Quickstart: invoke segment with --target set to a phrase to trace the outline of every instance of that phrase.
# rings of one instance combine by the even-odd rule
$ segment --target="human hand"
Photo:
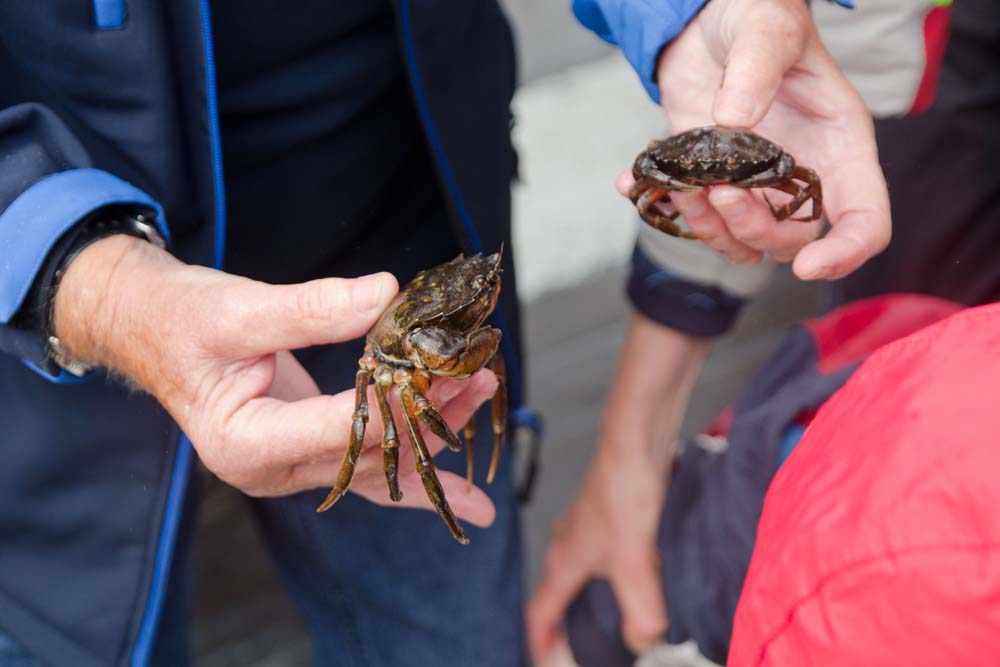
[[[57,291],[54,318],[57,334],[77,356],[125,374],[158,399],[186,433],[206,466],[223,480],[253,496],[283,495],[333,484],[349,441],[355,390],[322,396],[315,382],[288,350],[349,340],[364,335],[399,290],[390,274],[376,274],[352,280],[331,278],[296,285],[274,286],[181,262],[149,243],[127,236],[114,236],[90,245],[71,263]],[[429,395],[451,425],[462,425],[496,389],[496,379],[486,370],[466,381],[436,381]],[[487,495],[477,488],[466,494],[464,478],[442,471],[438,474],[455,514],[481,527],[492,523],[495,511]],[[389,504],[379,448],[366,451],[359,460],[351,490],[379,504]],[[432,509],[415,472],[412,452],[401,452],[399,483],[404,495],[401,505]],[[378,443],[382,426],[375,410],[366,435],[366,448]],[[428,447],[438,452],[444,444],[428,434]]]
[[[633,652],[640,653],[662,638],[667,628],[667,612],[662,593],[659,554],[656,540],[658,524],[668,479],[640,455],[625,459],[595,461],[580,493],[555,525],[545,557],[542,578],[527,608],[527,622],[531,655],[536,664],[546,659],[562,640],[561,624],[570,605],[589,581],[599,578],[608,579],[622,612],[622,637]]]
[[[546,554],[542,578],[527,608],[527,625],[532,659],[541,664],[560,645],[562,620],[569,605],[591,578],[608,578],[622,611],[622,636],[636,654],[660,640],[667,629],[667,609],[662,595],[657,532],[680,422],[709,345],[706,340],[689,337],[634,314],[631,320],[603,423],[596,456],[580,493],[558,522]]]
[[[783,147],[800,164],[814,169],[822,180],[825,212],[832,229],[821,239],[822,222],[775,221],[760,192],[722,185],[694,192],[671,192],[671,199],[689,226],[708,245],[738,264],[758,261],[765,252],[780,261],[793,261],[794,274],[803,279],[837,278],[846,275],[886,247],[891,235],[888,193],[878,160],[870,112],[821,42],[806,3],[801,0],[712,0],[660,55],[657,72],[662,101],[673,133],[708,124],[750,128]],[[618,178],[618,188],[625,196],[634,181],[629,172]]]

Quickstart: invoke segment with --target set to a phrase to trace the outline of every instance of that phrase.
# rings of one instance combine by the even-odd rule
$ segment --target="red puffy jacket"
[[[865,362],[842,389],[823,406],[768,491],[750,567],[736,613],[729,667],[772,666],[1000,666],[1000,304],[967,310],[880,349]]]

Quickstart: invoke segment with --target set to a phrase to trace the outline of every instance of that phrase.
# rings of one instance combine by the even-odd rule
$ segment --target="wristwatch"
[[[55,296],[62,277],[73,261],[83,250],[98,240],[119,234],[124,234],[143,239],[160,248],[166,249],[166,242],[158,232],[150,217],[145,214],[120,210],[95,216],[83,222],[70,232],[73,236],[61,244],[62,256],[52,277],[47,294],[44,328],[46,339],[46,354],[56,366],[76,377],[81,377],[94,368],[92,365],[73,355],[55,334],[53,323]]]

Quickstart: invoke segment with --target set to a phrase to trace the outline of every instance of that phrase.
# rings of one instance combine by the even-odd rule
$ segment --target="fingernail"
[[[833,271],[831,267],[822,265],[818,265],[810,269],[804,270],[800,275],[802,279],[809,280],[816,280],[827,279],[833,276]]]
[[[754,98],[746,91],[722,89],[718,94],[716,98],[714,115],[717,122],[721,125],[744,127],[751,125],[756,105]]]
[[[351,294],[352,302],[355,310],[359,312],[367,312],[381,304],[381,296],[385,287],[385,280],[383,276],[378,274],[373,274],[357,278],[353,281]]]

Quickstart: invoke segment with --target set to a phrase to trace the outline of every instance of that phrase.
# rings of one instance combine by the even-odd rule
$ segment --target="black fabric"
[[[106,170],[156,197],[168,212],[172,232],[187,232],[209,221],[210,202],[200,201],[193,193],[195,166],[209,163],[188,153],[189,141],[184,133],[192,132],[198,142],[207,144],[207,125],[198,117],[185,118],[177,113],[181,99],[192,98],[204,114],[204,78],[202,70],[178,71],[176,53],[172,53],[171,28],[165,21],[163,5],[193,5],[197,16],[197,2],[163,3],[146,0],[129,0],[127,20],[122,30],[94,30],[91,2],[0,2],[0,110],[22,102],[39,106],[57,117],[60,129],[47,122],[14,131],[4,127],[2,141],[21,141],[27,148],[24,159],[5,164],[0,173],[0,192],[10,187],[19,192],[29,185],[23,175],[37,171],[38,148],[52,146],[48,154],[77,155],[81,146],[87,161],[75,158],[61,168],[86,166]],[[193,23],[177,29],[198,43],[194,54],[199,64],[202,60],[199,24]]]
[[[12,357],[0,354],[0,413],[4,428],[0,441],[0,627],[46,664],[101,667],[126,661],[134,627],[132,619],[142,611],[179,431],[155,400],[107,380],[100,371],[87,381],[67,387],[43,381]]]
[[[660,267],[636,245],[633,253],[631,271],[627,284],[627,294],[634,307],[644,316],[660,324],[689,335],[706,337],[720,335],[729,331],[742,309],[745,301],[717,287],[710,287],[685,280]]]
[[[386,226],[370,213],[385,200],[399,201],[401,187],[414,183],[435,189],[432,160],[422,149],[421,127],[407,83],[392,4],[387,0],[357,0],[333,3],[323,0],[310,0],[289,5],[263,0],[215,0],[212,4],[227,207],[229,211],[227,270],[271,282],[297,282],[337,263],[335,259],[371,226]]]
[[[6,209],[26,188],[48,176],[67,169],[90,167],[91,157],[63,121],[50,108],[34,103],[21,103],[0,110],[0,168],[4,171],[17,171],[18,179],[0,179],[0,210]],[[7,68],[0,67],[0,75]],[[0,63],[3,55],[0,51]]]
[[[874,122],[881,162],[889,187],[894,234],[889,248],[833,287],[829,307],[870,296],[894,292],[913,292],[946,298],[970,306],[1000,300],[1000,262],[996,261],[1000,238],[1000,4],[993,0],[964,0],[951,5],[951,32],[944,56],[937,95],[928,112],[915,116]]]

